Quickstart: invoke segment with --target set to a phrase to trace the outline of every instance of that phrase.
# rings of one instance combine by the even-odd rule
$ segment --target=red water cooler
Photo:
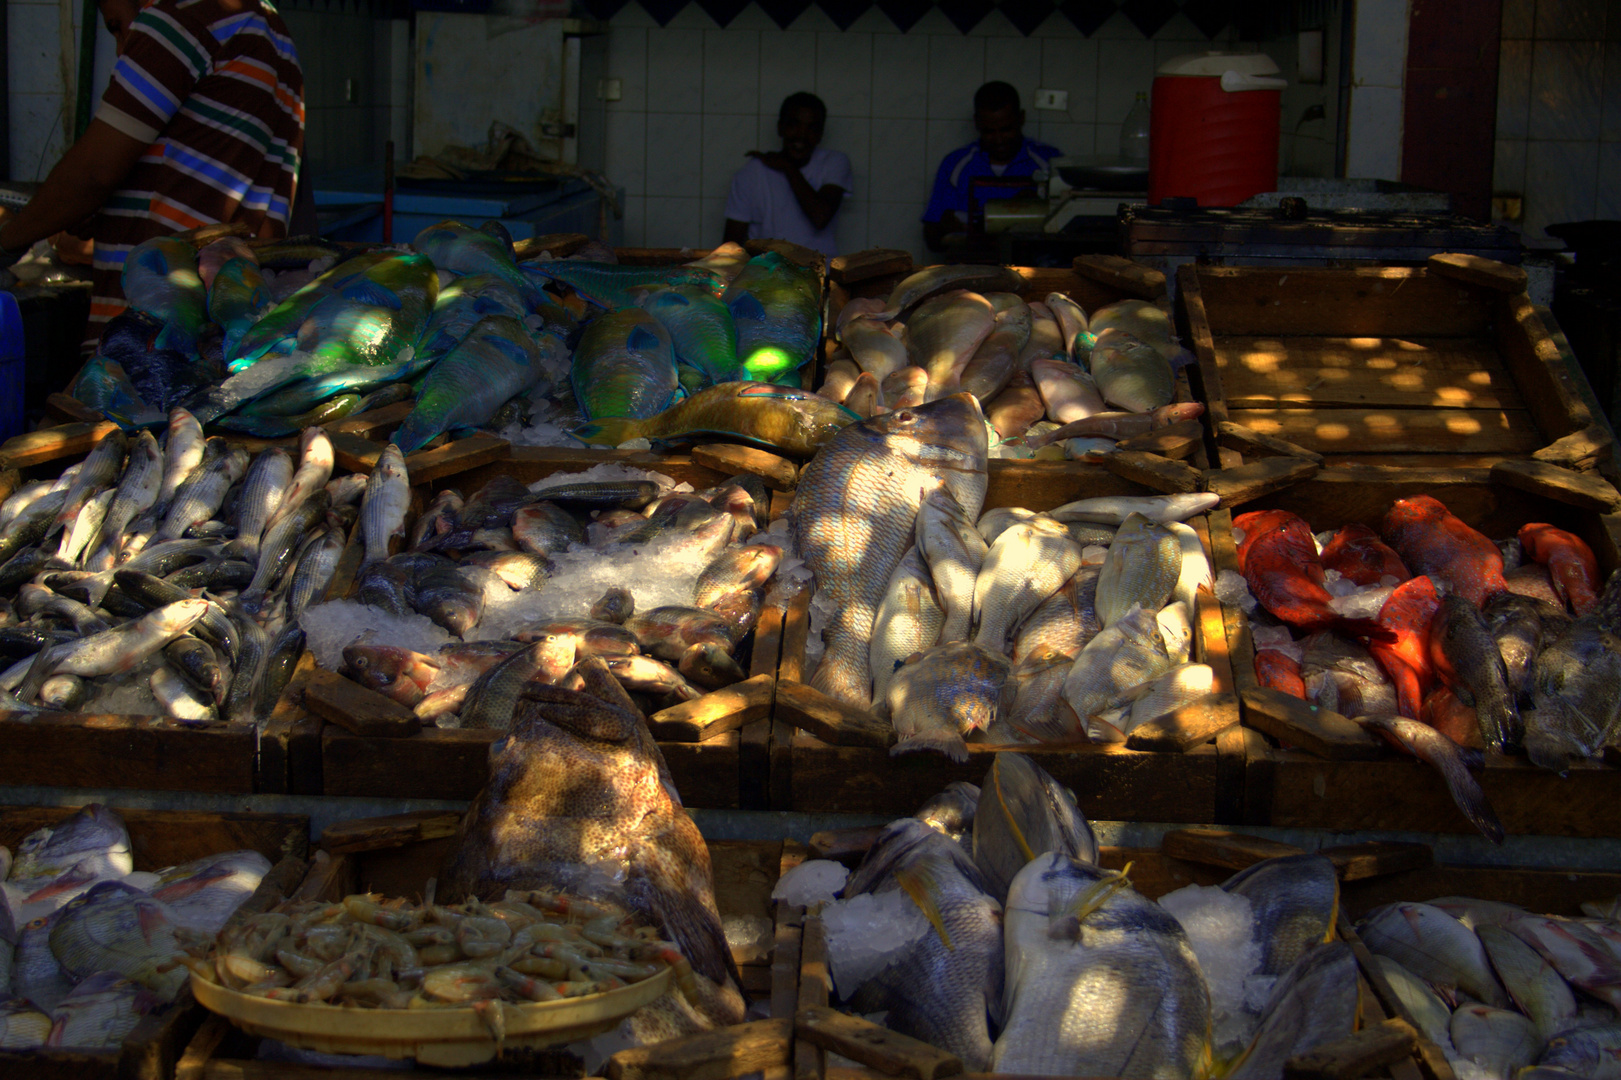
[[[1286,82],[1277,76],[1280,68],[1265,54],[1225,54],[1213,52],[1184,55],[1168,61],[1158,69],[1151,94],[1149,204],[1158,204],[1171,197],[1192,197],[1201,206],[1233,206],[1259,193],[1277,189],[1281,94]]]

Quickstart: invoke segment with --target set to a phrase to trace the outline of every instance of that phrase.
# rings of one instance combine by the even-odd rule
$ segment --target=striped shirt
[[[302,71],[287,27],[269,0],[156,0],[140,11],[95,116],[122,132],[150,146],[93,220],[94,266],[89,346],[93,348],[107,320],[126,308],[120,277],[129,249],[148,239],[219,222],[242,221],[258,236],[285,236],[302,152],[305,114]]]

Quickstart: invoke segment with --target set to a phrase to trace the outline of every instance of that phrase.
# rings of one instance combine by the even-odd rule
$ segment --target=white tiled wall
[[[8,55],[7,114],[10,144],[9,178],[26,181],[42,180],[64,150],[76,103],[71,91],[77,76],[76,58],[71,54],[64,69],[61,46],[60,4],[54,0],[8,0],[6,7]],[[112,37],[99,31],[93,77],[97,101],[110,76],[114,53]],[[77,43],[82,5],[72,5],[73,42]]]
[[[1346,175],[1361,178],[1400,180],[1404,109],[1404,89],[1408,32],[1409,0],[1357,0],[1352,55],[1351,99],[1346,142]]]
[[[1603,0],[1504,0],[1493,187],[1499,193],[1524,196],[1523,234],[1527,244],[1550,243],[1542,228],[1549,224],[1594,218],[1621,219],[1621,7]]]
[[[1026,38],[995,10],[965,37],[936,8],[904,35],[875,7],[842,32],[813,5],[784,32],[753,4],[723,30],[692,4],[662,29],[634,2],[609,23],[605,77],[622,79],[623,98],[605,105],[605,172],[628,193],[624,243],[633,246],[705,246],[720,241],[729,180],[749,149],[777,149],[776,114],[783,97],[797,90],[815,91],[830,107],[823,145],[850,155],[856,187],[836,218],[841,251],[884,245],[924,254],[920,218],[937,163],[945,153],[972,140],[972,94],[985,80],[1004,79],[1019,88],[1027,111],[1026,133],[1074,155],[1116,152],[1120,125],[1138,93],[1149,89],[1156,64],[1172,56],[1233,43],[1208,40],[1180,14],[1149,41],[1120,14],[1087,39],[1058,13]],[[1067,112],[1036,111],[1032,100],[1037,87],[1068,90]],[[1284,109],[1286,130],[1300,114]]]

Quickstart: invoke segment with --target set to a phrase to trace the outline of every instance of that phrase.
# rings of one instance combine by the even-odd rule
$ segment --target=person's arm
[[[725,222],[723,238],[723,243],[735,243],[741,245],[748,239],[749,222],[736,220],[728,217]]]
[[[774,151],[766,153],[751,150],[750,155],[759,159],[763,164],[785,176],[802,211],[816,230],[823,230],[832,220],[846,192],[842,187],[832,184],[825,185],[820,189],[813,188],[805,178],[799,168],[792,165],[782,153]]]
[[[932,252],[942,251],[947,235],[966,232],[966,227],[959,215],[959,209],[966,210],[964,197],[951,182],[951,167],[957,154],[947,154],[938,167],[929,202],[923,216],[925,243]]]
[[[0,217],[0,248],[11,253],[23,252],[36,242],[78,225],[101,207],[129,173],[149,145],[99,120],[92,120],[84,135],[68,149],[30,202],[18,212]]]
[[[938,221],[924,222],[924,232],[925,242],[931,251],[938,252],[942,250],[949,235],[966,233],[966,226],[954,210],[946,210]]]

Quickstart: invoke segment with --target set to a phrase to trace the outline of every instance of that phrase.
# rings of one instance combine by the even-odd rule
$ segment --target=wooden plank
[[[1426,868],[1434,864],[1433,849],[1423,843],[1384,841],[1370,841],[1362,843],[1320,849],[1319,853],[1331,861],[1342,881],[1351,881]]]
[[[252,724],[226,724],[198,729],[171,728],[159,717],[73,714],[10,714],[0,717],[0,785],[188,791],[242,795],[254,792],[256,735]]]
[[[339,674],[316,668],[309,673],[304,690],[304,702],[312,712],[356,735],[383,738],[404,738],[415,734],[422,729],[421,721],[413,712],[391,699],[366,688]]]
[[[1452,337],[1479,334],[1488,328],[1492,316],[1478,289],[1417,268],[1378,266],[1337,269],[1289,268],[1271,269],[1198,266],[1194,269],[1214,336],[1314,334],[1350,337]]]
[[[1533,460],[1579,471],[1588,471],[1614,459],[1614,437],[1606,425],[1594,424],[1558,439],[1531,455]]]
[[[1116,445],[1117,452],[1144,452],[1179,461],[1190,457],[1201,445],[1204,433],[1203,422],[1197,418],[1165,426],[1143,435],[1119,441]]]
[[[1582,508],[1608,513],[1621,508],[1621,492],[1594,472],[1583,473],[1535,460],[1504,460],[1491,467],[1492,479],[1512,487]]]
[[[808,846],[812,857],[842,862],[853,868],[874,845],[887,826],[866,826],[819,831],[812,835]]]
[[[789,1065],[794,1026],[792,1017],[758,1021],[714,1030],[616,1053],[607,1061],[608,1080],[727,1080]]]
[[[1410,1024],[1398,1018],[1386,1020],[1376,1026],[1364,1029],[1342,1039],[1320,1046],[1309,1052],[1289,1059],[1284,1065],[1284,1080],[1346,1080],[1364,1076],[1409,1057],[1418,1048],[1418,1033]]]
[[[913,1080],[934,1080],[938,1077],[955,1076],[963,1070],[962,1062],[955,1056],[924,1042],[887,1029],[863,1018],[822,1006],[801,1008],[795,1019],[795,1030],[800,1038],[826,1050],[862,1063],[886,1075],[909,1077]]]
[[[1300,854],[1302,849],[1293,845],[1219,829],[1186,829],[1167,832],[1162,839],[1161,850],[1166,856],[1237,871],[1267,859]]]
[[[800,956],[804,908],[780,900],[775,902],[774,937],[770,1010],[772,1019],[792,1019],[798,1007]]]
[[[719,444],[694,446],[691,453],[694,463],[728,475],[745,474],[759,477],[771,489],[779,491],[792,491],[797,484],[798,467],[786,458],[757,448],[725,443]]]
[[[119,430],[117,425],[108,421],[95,423],[72,423],[53,428],[42,429],[13,437],[0,446],[0,466],[20,469],[63,458],[83,456],[111,432]]]
[[[655,471],[668,476],[677,483],[687,482],[699,490],[717,485],[731,474],[695,464],[689,455],[660,455],[645,451],[611,450],[591,451],[523,446],[512,447],[505,458],[488,463],[469,466],[454,478],[455,486],[469,495],[497,476],[507,476],[527,485],[561,473],[585,471],[600,464],[618,464]],[[418,483],[417,473],[413,472],[411,481]]]
[[[134,869],[143,871],[161,869],[220,852],[248,849],[258,851],[274,864],[286,857],[304,858],[308,850],[309,817],[302,815],[234,812],[150,810],[113,805],[129,832]],[[0,816],[0,844],[14,850],[23,838],[38,829],[55,825],[79,807],[75,806],[6,806]]]
[[[1072,262],[1073,273],[1119,291],[1123,297],[1153,301],[1164,297],[1167,291],[1165,273],[1128,259],[1113,255],[1091,254],[1078,256]]]
[[[1213,425],[1229,419],[1228,411],[1210,317],[1201,286],[1200,268],[1195,265],[1184,265],[1177,270],[1178,288],[1177,299],[1179,328],[1190,343],[1196,356],[1199,375],[1205,394],[1208,415]]]
[[[764,810],[770,807],[770,781],[773,720],[769,718],[745,725],[739,732],[739,804],[743,809]],[[775,695],[775,679],[780,659],[784,612],[781,607],[771,606],[764,610],[756,627],[750,667],[751,676],[767,675],[773,678],[773,715]]]
[[[1463,282],[1506,293],[1522,293],[1526,291],[1529,276],[1523,268],[1475,255],[1464,253],[1437,253],[1428,256],[1427,265],[1435,273]]]
[[[1355,407],[1526,408],[1526,400],[1490,338],[1352,338],[1326,337],[1236,337],[1219,339],[1216,350],[1230,409],[1272,407],[1291,404]]]
[[[186,1047],[175,1068],[175,1080],[203,1080],[207,1067],[215,1052],[232,1029],[230,1022],[220,1015],[210,1013],[205,1019]]]
[[[1319,453],[1346,453],[1358,448],[1377,453],[1427,452],[1529,454],[1547,442],[1528,411],[1513,409],[1396,409],[1322,408],[1231,409],[1231,419],[1260,433],[1293,442]]]
[[[1156,492],[1169,493],[1189,493],[1200,489],[1202,478],[1200,471],[1187,464],[1151,453],[1118,449],[1103,457],[1101,463],[1108,471]]]
[[[1350,920],[1359,919],[1372,909],[1393,902],[1427,902],[1443,896],[1465,895],[1516,904],[1534,912],[1580,917],[1582,902],[1607,902],[1621,890],[1621,874],[1610,871],[1539,869],[1437,865],[1425,869],[1345,883],[1342,888],[1342,913]]]
[[[381,817],[352,819],[327,826],[321,834],[320,847],[332,854],[349,854],[392,848],[455,835],[463,815],[454,811],[415,811]]]
[[[798,1032],[799,1018],[809,1010],[827,1009],[831,982],[828,969],[827,943],[824,925],[819,915],[807,913],[804,919],[801,937],[800,968],[796,1009],[796,1036],[793,1049],[793,1080],[824,1080],[826,1073],[826,1050],[817,1042],[806,1038]]]
[[[1249,458],[1279,456],[1304,458],[1320,465],[1324,461],[1323,456],[1300,445],[1260,433],[1230,421],[1223,421],[1216,426],[1216,440],[1219,445],[1233,449]]]
[[[1503,362],[1514,379],[1544,436],[1543,444],[1595,424],[1595,419],[1574,384],[1573,375],[1560,353],[1560,349],[1527,296],[1522,294],[1496,296],[1493,311],[1497,343]]]
[[[761,675],[658,712],[649,717],[649,726],[656,738],[661,741],[698,742],[740,728],[748,723],[771,716],[775,681],[772,675]]]
[[[430,484],[439,479],[456,475],[480,465],[504,461],[511,448],[507,440],[481,432],[433,449],[418,452],[406,458],[406,465],[413,484]]]
[[[1488,470],[1499,462],[1510,459],[1511,455],[1500,453],[1478,454],[1330,454],[1323,456],[1324,465],[1331,468],[1372,465],[1405,469],[1417,469],[1429,471],[1459,469]]]
[[[1127,736],[1126,745],[1130,750],[1182,753],[1208,741],[1240,723],[1241,717],[1238,699],[1232,694],[1221,693],[1209,695],[1181,707],[1171,713],[1135,727]]]
[[[825,743],[840,746],[887,748],[895,743],[896,735],[893,724],[865,710],[856,708],[822,693],[807,685],[796,681],[784,681],[777,687],[776,714],[791,724],[809,732]]]
[[[338,433],[357,435],[370,439],[380,439],[392,433],[415,408],[415,401],[398,402],[329,423],[325,427],[329,434]]]
[[[873,278],[897,274],[910,274],[913,270],[914,264],[911,252],[898,249],[873,248],[854,253],[836,256],[828,262],[829,278],[843,286]]]
[[[513,242],[514,258],[520,262],[536,258],[543,253],[549,253],[552,258],[560,259],[569,257],[590,241],[591,237],[580,233],[555,233],[535,236]]]
[[[105,419],[101,413],[65,393],[53,392],[46,397],[46,407],[48,411],[58,414],[67,422],[97,424]]]
[[[335,904],[358,890],[355,859],[346,854],[332,854],[323,850],[316,852],[311,862],[311,868],[292,898],[299,900],[319,900]]]
[[[1204,485],[1207,490],[1220,496],[1222,508],[1230,509],[1294,485],[1316,474],[1321,466],[1309,459],[1292,457],[1269,457],[1245,464],[1219,469],[1208,470],[1204,475]]]
[[[1272,689],[1258,687],[1244,691],[1242,698],[1246,722],[1280,741],[1323,758],[1335,760],[1364,760],[1381,757],[1385,751],[1359,726],[1340,714],[1313,706],[1298,698]]]

